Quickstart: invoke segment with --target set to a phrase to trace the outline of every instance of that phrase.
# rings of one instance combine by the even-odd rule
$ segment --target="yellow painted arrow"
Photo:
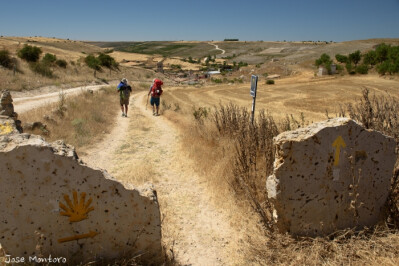
[[[58,239],[59,244],[60,243],[69,242],[75,240],[83,239],[87,238],[91,238],[95,237],[98,233],[94,231],[90,231],[90,233],[79,235],[77,235],[69,237]]]
[[[339,164],[340,151],[341,147],[345,148],[346,147],[346,143],[345,142],[341,136],[338,136],[335,140],[332,145],[332,147],[335,147],[335,151],[334,166],[338,166]]]

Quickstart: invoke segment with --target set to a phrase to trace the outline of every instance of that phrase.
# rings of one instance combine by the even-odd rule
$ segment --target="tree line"
[[[336,61],[341,64],[337,66],[337,70],[341,70],[345,67],[349,74],[367,74],[370,69],[374,69],[381,75],[399,73],[399,46],[394,46],[383,43],[378,45],[374,49],[364,53],[362,53],[358,50],[354,52],[347,55],[337,54],[335,56]],[[322,65],[331,73],[331,65],[333,64],[333,60],[325,53],[315,60],[315,65],[318,67]]]

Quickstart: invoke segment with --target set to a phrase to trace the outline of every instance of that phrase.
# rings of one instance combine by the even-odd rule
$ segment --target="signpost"
[[[251,78],[251,84],[250,95],[253,97],[252,108],[251,122],[253,125],[254,120],[255,110],[255,103],[256,99],[257,87],[258,76],[254,75],[252,75]]]

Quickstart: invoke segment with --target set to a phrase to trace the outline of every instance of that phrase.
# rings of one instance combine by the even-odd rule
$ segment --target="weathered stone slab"
[[[394,139],[372,130],[366,130],[354,121],[347,118],[338,118],[313,124],[308,127],[288,132],[284,132],[275,138],[276,154],[274,165],[274,174],[267,179],[267,185],[268,195],[275,208],[275,216],[278,228],[283,232],[288,232],[295,235],[305,235],[312,236],[329,234],[337,230],[349,228],[361,228],[374,225],[383,217],[383,209],[389,193],[391,179],[395,162],[395,143]]]
[[[143,253],[143,258],[154,262],[161,257],[161,236],[160,213],[156,193],[150,184],[140,190],[130,187],[125,187],[110,176],[104,171],[90,168],[80,162],[74,150],[61,142],[47,143],[40,137],[27,134],[5,134],[0,136],[0,243],[6,252],[13,257],[43,256],[45,258],[64,257],[70,263],[91,261],[97,258],[113,258]]]
[[[2,115],[12,117],[16,115],[14,111],[13,101],[10,92],[7,90],[3,90],[0,97],[0,115]]]

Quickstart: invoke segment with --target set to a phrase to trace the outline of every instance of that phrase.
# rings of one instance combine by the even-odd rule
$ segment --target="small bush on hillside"
[[[348,73],[349,74],[355,74],[354,68],[351,62],[348,61],[345,66]]]
[[[359,50],[358,50],[353,53],[349,54],[348,59],[351,62],[355,64],[356,67],[359,62],[360,62],[361,58],[361,54]]]
[[[107,54],[101,53],[100,53],[97,58],[99,62],[100,65],[108,68],[112,68],[117,66],[117,64],[114,58]]]
[[[34,63],[32,63],[30,65],[31,70],[45,77],[51,78],[53,77],[53,73],[49,65],[49,64],[46,63],[42,61]]]
[[[13,64],[13,63],[8,50],[0,50],[0,65],[6,68],[12,68]]]
[[[356,73],[361,74],[368,74],[368,66],[364,64],[357,66],[356,69]]]
[[[95,70],[99,70],[101,69],[101,65],[100,60],[93,55],[87,55],[89,56],[85,57],[85,62],[87,66]]]
[[[23,48],[18,51],[18,56],[22,59],[29,62],[37,62],[39,59],[42,52],[41,48],[34,46],[32,46],[25,44]]]
[[[322,66],[323,66],[327,69],[328,73],[331,73],[331,65],[333,62],[330,57],[330,56],[325,53],[323,53],[320,57],[319,59],[315,60],[315,64],[317,67]]]
[[[54,54],[46,53],[44,57],[43,56],[42,61],[48,64],[52,64],[56,62],[57,59],[55,55]]]
[[[271,85],[275,84],[275,81],[270,79],[266,81],[266,84]]]
[[[336,54],[336,57],[335,55],[336,60],[340,63],[347,63],[348,59],[348,57],[340,54]]]
[[[212,78],[211,77],[211,81],[215,83],[219,83],[217,84],[222,83],[223,83],[222,79]]]
[[[59,60],[56,60],[55,64],[60,67],[65,68],[67,67],[67,63],[66,60],[61,59],[57,59]]]
[[[377,55],[375,51],[369,51],[368,53],[364,54],[363,59],[363,64],[370,65],[374,66],[373,65],[377,64]]]

